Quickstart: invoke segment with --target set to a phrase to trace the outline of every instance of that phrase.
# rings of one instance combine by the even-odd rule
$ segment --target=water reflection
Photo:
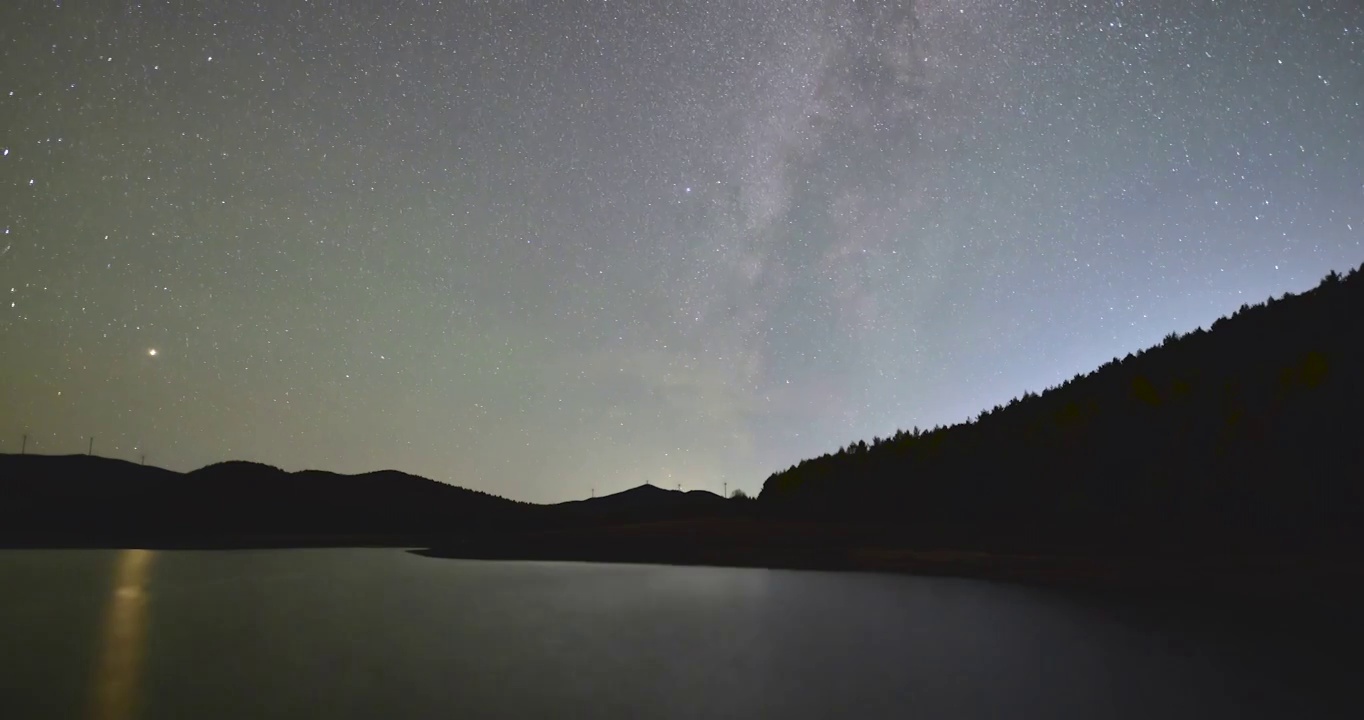
[[[130,549],[118,552],[114,577],[102,625],[98,662],[91,690],[92,703],[90,717],[96,720],[128,720],[136,715],[147,622],[148,587],[155,550]]]
[[[385,717],[800,718],[1161,718],[1364,718],[1357,691],[1364,635],[1356,593],[1263,600],[1250,593],[1209,597],[1066,592],[942,578],[649,566],[437,560],[396,550],[338,549],[236,552],[0,551],[0,715],[0,720],[96,717],[210,720]]]

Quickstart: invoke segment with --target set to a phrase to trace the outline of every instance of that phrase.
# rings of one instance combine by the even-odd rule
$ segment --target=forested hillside
[[[1364,273],[1354,269],[1344,278],[1333,272],[1313,290],[1251,306],[1186,335],[1170,334],[1159,346],[1127,355],[1039,394],[1029,393],[956,426],[898,433],[805,461],[766,479],[761,505],[780,512],[824,519],[889,521],[917,529],[926,540],[981,545],[1091,545],[1110,549],[1160,546],[1325,547],[1357,541],[1364,523],[1364,442],[1360,412],[1364,399]]]

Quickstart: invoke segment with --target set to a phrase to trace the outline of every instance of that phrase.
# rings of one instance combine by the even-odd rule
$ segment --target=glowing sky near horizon
[[[659,2],[17,2],[0,12],[0,451],[63,452],[95,452],[185,470],[227,458],[350,472],[392,467],[522,500],[557,501],[641,484],[756,491],[769,473],[859,438],[951,422],[1235,310],[1364,262],[1364,11],[1357,2],[1181,1]]]

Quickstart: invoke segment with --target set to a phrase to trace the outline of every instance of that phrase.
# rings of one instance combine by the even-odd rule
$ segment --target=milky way
[[[391,467],[520,499],[552,502],[641,484],[756,491],[768,473],[859,438],[953,422],[1254,302],[1314,285],[1323,273],[1364,262],[1364,13],[1357,3],[922,0],[918,2],[435,2],[85,3],[19,0],[0,9],[0,288],[0,451],[61,453],[86,451],[185,469],[229,458],[350,472]]]

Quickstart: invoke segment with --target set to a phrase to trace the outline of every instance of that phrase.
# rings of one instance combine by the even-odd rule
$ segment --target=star
[[[5,22],[43,32],[11,49],[24,76],[0,94],[0,283],[11,286],[11,313],[0,313],[0,427],[33,424],[54,432],[75,418],[114,447],[152,442],[169,450],[157,460],[182,471],[237,457],[347,472],[388,466],[527,501],[554,502],[668,477],[754,495],[771,472],[858,440],[958,421],[1234,311],[1248,298],[1301,291],[1328,271],[1360,265],[1363,90],[1359,85],[1358,3],[1335,0],[1247,25],[1240,3],[1092,3],[1040,0],[1026,13],[979,1],[672,3],[665,19],[651,20],[599,3],[380,3],[369,23],[335,22],[337,0],[318,0],[275,13],[232,2],[210,16],[179,17],[167,3],[129,3],[127,12],[56,11],[52,3],[18,3]],[[114,338],[175,348],[143,346],[144,374],[108,372],[135,351]],[[262,411],[288,393],[290,412]]]

